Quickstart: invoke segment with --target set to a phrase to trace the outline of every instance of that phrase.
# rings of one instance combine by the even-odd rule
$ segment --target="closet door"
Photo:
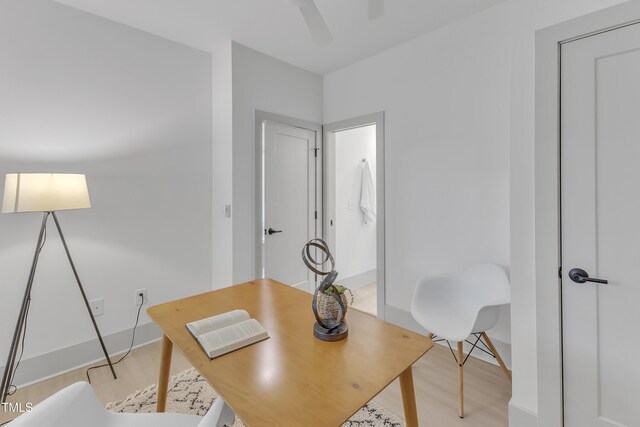
[[[640,25],[632,25],[564,44],[561,50],[561,165],[563,342],[565,425],[569,427],[640,426],[640,318]]]

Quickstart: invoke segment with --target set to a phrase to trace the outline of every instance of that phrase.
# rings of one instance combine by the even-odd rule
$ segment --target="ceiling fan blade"
[[[289,3],[297,7],[300,7],[308,3],[313,0],[287,0]]]
[[[384,13],[384,0],[369,0],[369,19],[377,19],[383,17]]]
[[[312,36],[318,45],[325,45],[332,42],[333,38],[327,26],[314,1],[308,1],[301,5],[299,8]]]

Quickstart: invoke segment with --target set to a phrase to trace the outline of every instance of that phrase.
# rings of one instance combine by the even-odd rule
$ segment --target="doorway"
[[[353,295],[353,307],[384,319],[384,183],[383,158],[384,116],[380,113],[330,124],[324,126],[325,142],[324,170],[325,180],[324,205],[325,209],[324,237],[336,259],[336,269],[339,274],[337,283],[350,289]]]
[[[258,277],[267,277],[311,293],[315,290],[316,276],[302,263],[301,250],[308,241],[322,235],[322,174],[322,158],[320,154],[321,138],[320,125],[305,122],[294,119],[261,112],[256,112],[259,157],[260,161],[258,180],[259,207],[258,216],[259,227],[258,246],[259,250],[258,263]]]

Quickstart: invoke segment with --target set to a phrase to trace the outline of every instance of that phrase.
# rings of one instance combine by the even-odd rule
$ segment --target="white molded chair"
[[[39,404],[34,406],[32,410],[23,414],[6,426],[9,427],[221,427],[233,424],[235,416],[222,398],[218,398],[204,417],[191,415],[168,413],[140,413],[126,414],[110,412],[104,409],[96,397],[91,386],[86,382],[78,382],[56,393]]]
[[[440,340],[457,342],[457,351],[459,398],[459,416],[464,418],[463,377],[463,365],[466,360],[463,356],[463,343],[466,341],[473,346],[469,354],[476,348],[491,354],[495,357],[509,381],[511,382],[511,373],[507,368],[486,333],[490,329],[498,322],[501,305],[510,304],[510,284],[505,272],[501,267],[491,264],[477,264],[463,271],[440,277],[419,279],[414,294],[411,306],[411,314],[418,323],[430,332],[430,337],[436,342]],[[476,338],[473,342],[466,340],[472,335]],[[484,345],[486,350],[477,345]]]

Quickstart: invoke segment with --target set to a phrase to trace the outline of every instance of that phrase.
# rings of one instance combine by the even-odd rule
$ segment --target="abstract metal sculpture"
[[[333,257],[329,250],[328,245],[321,239],[312,239],[303,247],[302,254],[303,261],[308,268],[317,275],[326,276],[319,286],[316,289],[313,296],[312,307],[316,320],[314,327],[314,336],[319,339],[325,341],[338,341],[344,339],[348,334],[348,327],[344,319],[346,314],[347,307],[338,289],[333,283],[339,274],[335,269],[335,262]],[[337,303],[337,315],[333,318],[324,318],[318,314],[318,304],[319,298],[334,298]],[[312,247],[322,252],[321,260],[316,260],[312,254]],[[328,262],[330,263],[330,271],[325,271],[321,269],[323,265]]]

